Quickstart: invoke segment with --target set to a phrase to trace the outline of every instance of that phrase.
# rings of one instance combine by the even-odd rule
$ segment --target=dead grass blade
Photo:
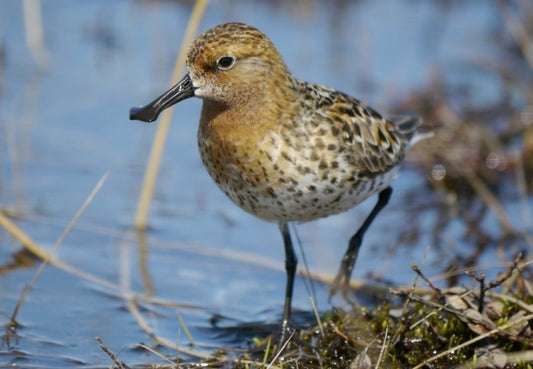
[[[379,369],[385,353],[388,351],[389,336],[388,331],[388,327],[386,327],[385,330],[384,334],[383,343],[380,350],[379,355],[376,362],[375,369]]]
[[[183,318],[179,312],[180,311],[176,311],[176,314],[178,318],[180,324],[183,330],[183,331],[188,339],[191,346],[195,346],[195,342]]]
[[[171,368],[179,368],[179,364],[177,364],[169,359],[168,358],[157,351],[148,346],[144,344],[139,344],[138,347],[140,347],[151,353],[156,356],[160,358],[164,361],[168,363],[173,367]]]
[[[313,279],[311,275],[307,260],[301,240],[297,232],[296,228],[293,223],[292,228],[293,232],[296,236],[297,242],[302,260],[304,265],[304,272],[301,273],[303,282],[308,294],[313,312],[322,337],[324,337],[324,333],[323,326],[318,309],[316,301],[316,294],[313,283]]]
[[[49,253],[47,253],[41,264],[30,282],[22,291],[9,323],[6,334],[8,334],[16,325],[16,318],[25,299],[45,267],[49,262],[51,255],[55,252],[66,236],[70,231],[75,223],[91,202],[100,189],[107,178],[110,171],[107,171],[99,181],[91,193],[60,236]],[[25,236],[23,233],[18,236]]]

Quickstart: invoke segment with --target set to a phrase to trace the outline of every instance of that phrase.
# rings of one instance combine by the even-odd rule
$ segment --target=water
[[[262,222],[241,211],[226,199],[203,169],[195,144],[200,101],[191,99],[176,108],[149,220],[146,251],[130,229],[155,126],[128,121],[129,108],[147,103],[167,88],[191,9],[189,2],[89,1],[56,0],[42,2],[44,38],[50,58],[49,69],[39,70],[26,47],[21,1],[9,0],[0,3],[0,28],[3,56],[0,103],[0,205],[23,213],[16,223],[41,245],[49,250],[101,177],[109,170],[108,180],[56,252],[56,257],[73,267],[116,285],[116,289],[51,266],[45,269],[19,312],[17,337],[0,346],[0,366],[54,368],[78,366],[104,367],[112,364],[93,338],[99,335],[115,353],[126,347],[119,357],[131,366],[159,360],[135,349],[133,345],[151,340],[135,321],[121,297],[127,291],[153,299],[142,304],[141,313],[155,332],[171,341],[188,345],[175,311],[181,314],[197,344],[215,346],[223,344],[246,345],[245,340],[211,327],[209,319],[219,314],[226,318],[219,325],[226,327],[249,322],[274,323],[280,320],[284,282],[282,241],[276,226]],[[252,24],[270,36],[297,77],[331,86],[361,99],[384,113],[410,92],[426,87],[436,73],[453,84],[467,84],[477,91],[475,103],[482,106],[500,98],[501,82],[482,73],[452,67],[475,57],[490,57],[495,50],[488,36],[499,20],[496,8],[488,2],[471,2],[454,7],[440,6],[438,2],[384,0],[380,1],[326,2],[211,1],[200,30],[228,21],[241,21]],[[397,243],[398,235],[411,229],[405,211],[435,200],[436,195],[426,189],[426,174],[407,167],[395,184],[391,202],[367,234],[353,278],[363,279],[374,273],[396,284],[410,284],[415,276],[408,265],[425,261],[432,275],[441,273],[454,254],[433,244],[430,231],[439,215],[430,210],[420,219],[421,237],[407,248]],[[349,238],[374,205],[374,197],[353,210],[338,216],[297,226],[312,271],[334,275]],[[23,287],[31,280],[38,264],[22,266],[13,261],[21,246],[0,229],[0,297],[1,327],[5,327]],[[468,243],[456,237],[465,231],[459,219],[450,225],[447,237],[453,240],[453,252],[463,252]],[[294,307],[309,313],[310,300],[300,278],[295,285]],[[329,308],[327,285],[316,283],[318,307],[322,310]],[[493,252],[484,255],[482,261],[491,264],[499,261]],[[520,204],[516,200],[506,205],[516,214]],[[424,193],[423,198],[410,198],[411,193]],[[492,215],[485,222],[497,224]]]

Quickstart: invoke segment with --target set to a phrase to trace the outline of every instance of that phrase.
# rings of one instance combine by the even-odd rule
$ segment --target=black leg
[[[283,238],[285,250],[285,265],[287,277],[287,281],[285,295],[284,309],[283,314],[282,331],[281,333],[282,337],[280,341],[282,345],[285,340],[285,335],[289,330],[291,311],[291,305],[294,281],[297,263],[297,258],[294,251],[288,227],[288,223],[284,222],[279,225]]]
[[[392,193],[392,187],[387,187],[379,193],[378,200],[372,211],[358,230],[350,240],[348,247],[342,260],[341,265],[330,289],[330,298],[336,293],[339,287],[343,286],[344,293],[347,291],[352,271],[365,233],[377,215],[387,204]]]

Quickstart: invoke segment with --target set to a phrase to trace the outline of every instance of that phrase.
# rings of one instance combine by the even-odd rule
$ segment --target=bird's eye
[[[234,66],[235,62],[235,58],[231,56],[222,56],[216,61],[218,69],[223,70],[228,70],[232,68]]]

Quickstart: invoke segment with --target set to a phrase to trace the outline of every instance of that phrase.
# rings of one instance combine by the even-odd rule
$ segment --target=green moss
[[[352,311],[347,312],[340,309],[332,309],[321,314],[323,336],[317,334],[319,327],[314,326],[306,330],[299,331],[297,337],[293,337],[280,358],[276,356],[278,348],[274,338],[268,337],[272,341],[255,340],[256,346],[263,349],[249,352],[233,359],[228,359],[227,353],[216,363],[225,368],[264,368],[269,362],[279,368],[289,369],[348,368],[358,364],[353,362],[366,360],[374,368],[381,354],[380,368],[403,369],[416,366],[440,354],[477,337],[490,329],[479,325],[478,321],[469,321],[466,314],[449,307],[443,307],[438,304],[442,296],[424,296],[413,301],[405,297],[400,301],[395,297],[395,302],[385,301],[371,309],[355,306]],[[484,351],[489,347],[506,352],[517,352],[531,350],[533,338],[523,334],[519,336],[511,336],[510,329],[463,347],[433,361],[425,367],[437,369],[448,368],[463,364],[470,365],[482,359],[477,356],[478,350]],[[502,308],[498,317],[493,311],[491,316],[484,314],[482,319],[492,319],[492,323],[500,327],[509,322],[511,317],[519,312],[525,313],[513,298],[501,297],[495,305]],[[508,363],[504,368],[533,369],[531,363],[517,363]],[[523,329],[531,335],[532,324],[522,323]],[[528,297],[521,300],[528,304],[533,303],[532,298]],[[206,367],[221,367],[215,365]]]

